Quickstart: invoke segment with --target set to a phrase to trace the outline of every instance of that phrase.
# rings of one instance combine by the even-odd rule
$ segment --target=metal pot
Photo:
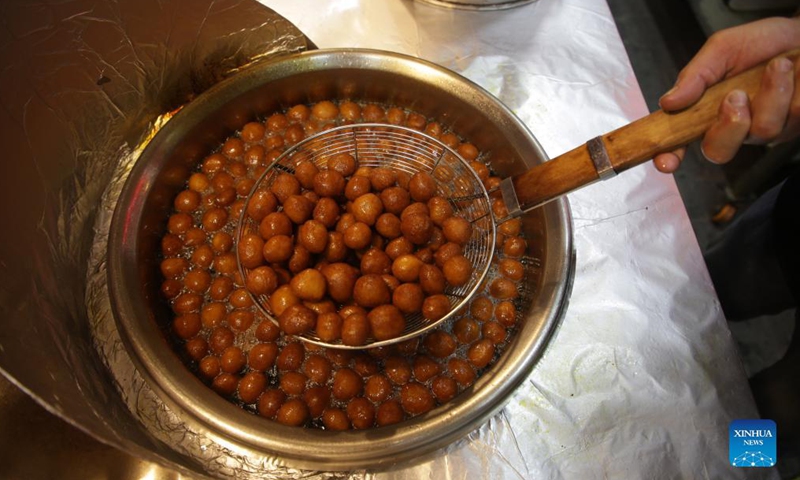
[[[179,112],[150,142],[132,171],[117,204],[109,237],[108,278],[116,323],[129,353],[151,388],[159,394],[166,405],[178,412],[190,430],[207,433],[241,452],[274,456],[276,464],[308,469],[343,470],[383,467],[421,457],[467,434],[502,408],[519,384],[527,378],[548,343],[566,309],[574,271],[571,220],[566,200],[555,201],[524,216],[523,229],[529,241],[530,272],[522,295],[527,299],[520,328],[503,355],[471,388],[439,408],[398,425],[362,431],[333,432],[289,427],[250,414],[215,394],[185,367],[166,341],[164,326],[169,325],[171,313],[159,295],[158,250],[174,197],[203,156],[249,120],[297,104],[329,99],[353,99],[407,107],[434,119],[473,142],[482,152],[489,152],[493,169],[504,177],[547,159],[543,149],[521,121],[496,99],[475,84],[446,69],[412,57],[379,51],[346,49],[313,51],[277,58],[248,68],[204,93]]]

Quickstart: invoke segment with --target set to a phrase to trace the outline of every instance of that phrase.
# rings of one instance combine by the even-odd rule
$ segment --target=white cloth
[[[728,461],[728,423],[735,418],[757,418],[744,371],[721,310],[683,204],[672,177],[659,173],[649,164],[569,195],[574,220],[577,272],[571,302],[563,324],[530,377],[501,414],[433,460],[418,466],[379,473],[378,477],[416,478],[776,478],[774,469],[736,469]],[[406,0],[259,0],[294,23],[320,47],[368,47],[411,54],[455,70],[492,92],[523,120],[552,157],[648,113],[607,3],[595,0],[542,0],[511,10],[488,12],[451,10]]]

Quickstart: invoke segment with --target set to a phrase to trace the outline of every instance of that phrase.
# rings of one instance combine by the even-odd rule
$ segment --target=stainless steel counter
[[[175,480],[189,478],[150,462],[145,461],[102,443],[47,411],[21,390],[0,374],[0,479],[30,479],[93,480],[97,479],[138,480],[148,479]]]

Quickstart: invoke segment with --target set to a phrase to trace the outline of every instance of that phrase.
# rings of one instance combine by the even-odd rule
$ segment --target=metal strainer
[[[270,165],[256,182],[248,197],[240,218],[236,241],[247,234],[258,232],[259,223],[247,215],[247,206],[257,191],[269,189],[277,176],[285,172],[292,173],[300,161],[311,161],[320,169],[327,168],[329,159],[343,152],[352,155],[361,167],[384,167],[411,175],[427,171],[436,181],[438,195],[449,200],[455,215],[470,221],[472,225],[472,235],[462,252],[473,266],[470,281],[459,287],[448,287],[444,293],[450,301],[451,307],[448,314],[438,320],[430,321],[418,313],[406,316],[406,328],[399,337],[379,341],[373,338],[368,339],[365,345],[353,346],[322,341],[312,331],[302,336],[305,340],[322,346],[346,349],[372,348],[404,341],[423,333],[446,321],[462,309],[481,286],[489,270],[495,247],[496,233],[489,195],[478,176],[465,160],[452,149],[434,137],[406,127],[384,124],[365,123],[336,127],[307,138],[288,149]],[[260,310],[276,324],[277,320],[272,313],[268,296],[249,293]],[[237,250],[237,262],[244,279],[250,270],[242,266]]]

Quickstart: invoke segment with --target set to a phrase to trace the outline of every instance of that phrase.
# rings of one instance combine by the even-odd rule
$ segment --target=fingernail
[[[712,163],[718,164],[719,162],[709,157],[706,153],[704,147],[704,146],[701,142],[700,149],[701,155],[708,161]]]
[[[793,68],[793,64],[788,58],[782,57],[773,60],[770,65],[772,69],[778,72],[790,72]]]
[[[728,103],[735,107],[741,107],[747,105],[748,98],[746,92],[739,90],[735,90],[730,92],[727,98]]]
[[[671,89],[666,92],[660,97],[661,99],[674,93],[678,90],[678,83],[676,83]]]

